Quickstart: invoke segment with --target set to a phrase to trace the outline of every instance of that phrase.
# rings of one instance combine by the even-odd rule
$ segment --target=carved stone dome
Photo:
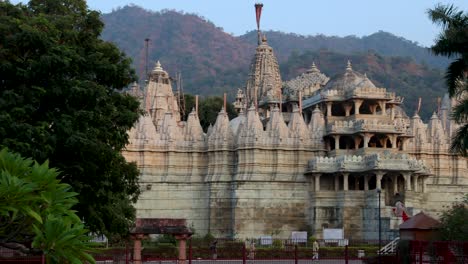
[[[341,76],[331,81],[326,85],[325,90],[334,90],[349,91],[354,90],[358,88],[376,88],[376,86],[368,79],[366,75],[361,74],[353,70],[349,61],[345,73]]]

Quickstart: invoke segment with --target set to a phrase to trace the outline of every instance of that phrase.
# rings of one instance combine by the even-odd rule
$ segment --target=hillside
[[[156,60],[160,60],[166,70],[173,76],[178,72],[182,72],[185,92],[204,95],[219,95],[226,91],[232,99],[237,88],[245,86],[251,57],[255,50],[256,34],[251,32],[237,38],[224,32],[212,23],[196,15],[181,13],[169,10],[158,12],[148,11],[136,6],[126,6],[111,13],[102,15],[105,26],[102,38],[115,43],[134,60],[134,65],[139,75],[144,76],[145,69],[144,58],[145,54],[144,43],[145,38],[151,39],[149,49],[150,71]],[[330,77],[343,72],[347,59],[352,61],[354,69],[367,74],[378,86],[385,87],[405,97],[405,106],[410,114],[414,113],[417,99],[424,92],[422,116],[427,119],[434,109],[434,102],[438,96],[442,96],[446,89],[443,83],[441,69],[447,65],[446,60],[432,55],[425,49],[412,42],[385,32],[380,32],[361,38],[351,36],[343,38],[322,36],[303,36],[278,32],[266,32],[269,44],[274,48],[279,61],[283,80],[287,80],[303,72],[315,61],[322,71]]]
[[[352,54],[358,52],[366,52],[370,50],[379,54],[386,56],[394,56],[409,57],[421,64],[425,64],[431,67],[442,69],[446,68],[449,62],[447,58],[439,56],[435,56],[430,53],[429,49],[421,47],[415,43],[387,32],[381,31],[361,38],[354,36],[339,37],[322,35],[310,36],[304,36],[291,33],[286,33],[275,31],[268,31],[264,33],[268,36],[269,45],[275,46],[277,54],[280,54],[280,60],[286,59],[292,52],[310,50],[316,51],[324,49],[345,54]],[[256,31],[252,31],[240,37],[240,38],[253,45],[256,43],[257,35]]]
[[[160,60],[164,68],[168,70],[173,77],[176,72],[182,72],[183,80],[192,93],[209,94],[213,83],[210,79],[222,77],[225,71],[241,67],[247,67],[255,46],[247,43],[224,32],[213,24],[195,15],[178,13],[174,11],[152,12],[136,6],[126,6],[102,17],[106,25],[101,38],[115,43],[128,55],[133,58],[135,67],[139,76],[143,76],[145,71],[145,60],[144,38],[150,38],[149,53],[150,71],[156,60]]]

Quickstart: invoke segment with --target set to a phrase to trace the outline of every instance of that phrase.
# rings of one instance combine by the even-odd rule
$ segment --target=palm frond
[[[452,139],[451,147],[450,150],[455,153],[465,156],[465,157],[468,156],[468,124],[465,124],[458,129],[455,135]]]
[[[446,84],[447,84],[450,97],[453,97],[459,95],[464,90],[462,86],[462,85],[459,84],[459,80],[461,80],[465,79],[465,73],[468,69],[468,63],[466,59],[464,58],[458,58],[458,59],[452,62],[447,69],[447,71],[445,75]]]

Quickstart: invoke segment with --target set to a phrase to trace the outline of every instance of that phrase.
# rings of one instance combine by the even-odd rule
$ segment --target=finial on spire
[[[261,14],[263,5],[262,3],[256,3],[255,6],[256,18],[257,26],[258,40],[258,44],[261,44],[260,23]]]
[[[367,80],[368,76],[367,78],[367,73],[365,71],[364,76]]]
[[[158,60],[155,65],[154,71],[163,71],[163,69],[159,60]]]
[[[314,60],[311,67],[307,72],[307,73],[316,72],[320,72],[320,71],[316,66]]]
[[[346,70],[348,71],[352,71],[352,66],[350,60],[349,61],[348,59],[347,64]]]

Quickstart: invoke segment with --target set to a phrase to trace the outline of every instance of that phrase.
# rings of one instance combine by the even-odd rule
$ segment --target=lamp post
[[[381,247],[381,189],[379,188],[377,189],[378,197],[378,238],[379,242],[378,253],[378,263],[381,263],[381,257],[380,259],[381,251],[380,253]]]

